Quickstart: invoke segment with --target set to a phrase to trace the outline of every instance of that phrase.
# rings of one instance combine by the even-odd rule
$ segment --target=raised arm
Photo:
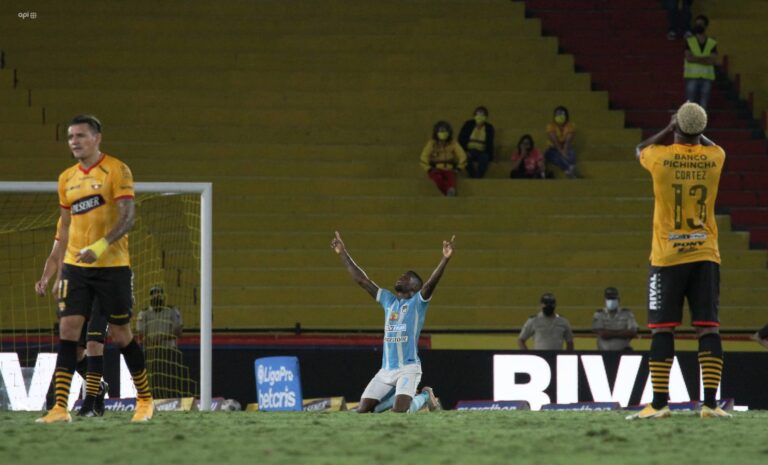
[[[340,256],[343,263],[355,282],[368,292],[376,300],[379,288],[354,261],[349,254],[342,240],[338,231],[336,231],[335,236],[331,242],[331,248]]]
[[[440,262],[420,291],[421,295],[424,300],[429,300],[441,278],[446,267],[454,252],[454,246],[455,234],[450,241],[443,241],[443,245],[442,252],[443,256]]]
[[[676,113],[671,118],[670,123],[666,127],[656,134],[643,141],[636,146],[636,157],[639,161],[640,157],[641,151],[645,148],[651,145],[655,145],[661,143],[665,137],[669,134],[673,133],[676,127],[677,123],[676,118]]]
[[[116,224],[110,232],[105,237],[100,239],[77,253],[77,261],[85,263],[94,263],[107,248],[110,245],[122,237],[133,227],[135,220],[135,204],[133,198],[126,198],[117,201],[118,211],[118,219]]]

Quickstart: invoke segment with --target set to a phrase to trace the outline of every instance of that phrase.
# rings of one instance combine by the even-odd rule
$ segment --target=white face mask
[[[616,299],[606,299],[605,302],[605,306],[606,310],[610,311],[614,311],[618,309],[619,305],[619,301]]]

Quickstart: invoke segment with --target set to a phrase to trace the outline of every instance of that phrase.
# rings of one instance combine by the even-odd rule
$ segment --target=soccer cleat
[[[137,399],[135,412],[132,418],[131,422],[142,422],[149,421],[153,416],[154,408],[154,404],[152,399],[146,400],[141,400]]]
[[[733,415],[723,410],[721,407],[717,406],[714,408],[709,407],[703,404],[700,411],[700,418],[710,418],[714,417],[725,418],[731,418]]]
[[[46,415],[35,420],[37,424],[38,423],[50,423],[71,422],[72,419],[69,413],[65,407],[54,406]]]
[[[98,416],[94,409],[94,397],[87,397],[83,402],[77,414],[78,417],[94,417]]]
[[[642,410],[626,417],[627,420],[646,419],[653,419],[666,418],[671,416],[671,412],[668,406],[664,406],[663,408],[656,410],[651,404],[647,404]]]
[[[427,407],[430,412],[438,410],[442,410],[441,404],[438,398],[434,394],[432,387],[424,386],[421,391],[422,393],[426,392],[428,394],[428,398],[426,404]]]
[[[100,383],[100,387],[99,392],[96,397],[93,408],[94,413],[98,416],[103,416],[105,409],[105,397],[109,389],[109,385],[106,381],[102,380]]]

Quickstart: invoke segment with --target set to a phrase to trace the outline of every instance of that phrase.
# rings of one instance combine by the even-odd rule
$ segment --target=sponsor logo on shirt
[[[396,325],[386,325],[385,327],[385,331],[390,332],[402,332],[407,330],[407,325],[405,324],[398,324]]]
[[[403,343],[408,341],[408,336],[396,336],[394,337],[385,337],[384,340],[387,343]]]
[[[73,203],[71,207],[71,213],[74,215],[83,214],[88,212],[105,204],[105,199],[99,194],[89,196],[81,199]]]

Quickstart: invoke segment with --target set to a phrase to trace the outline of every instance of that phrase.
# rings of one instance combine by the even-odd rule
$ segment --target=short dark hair
[[[558,113],[556,112],[561,111],[565,113],[566,118],[566,122],[569,121],[570,121],[569,113],[568,109],[564,106],[560,105],[562,106],[557,106],[553,112],[553,114]]]
[[[551,303],[554,304],[556,303],[556,299],[554,295],[554,294],[547,292],[542,295],[539,301],[543,304]]]
[[[406,273],[408,274],[415,278],[419,281],[420,287],[422,287],[424,283],[421,277],[415,272],[416,271],[410,270]]]
[[[695,18],[694,22],[700,20],[702,20],[707,28],[709,25],[709,21],[708,17],[702,14],[700,14]]]
[[[438,131],[442,128],[446,128],[449,134],[446,142],[450,142],[452,140],[453,132],[451,125],[447,121],[441,120],[433,125],[432,137],[435,141],[439,140],[437,136]]]
[[[519,140],[517,145],[518,153],[520,150],[520,148],[524,140],[529,140],[532,149],[535,147],[533,139],[531,135],[529,134],[524,134]]]
[[[101,134],[102,130],[102,125],[99,119],[92,115],[86,115],[84,114],[75,116],[70,122],[68,126],[78,125],[79,124],[87,124],[92,131],[97,134]]]
[[[486,107],[481,105],[481,106],[476,107],[473,113],[474,114],[475,114],[481,111],[487,116],[489,116],[489,112],[487,108]]]

